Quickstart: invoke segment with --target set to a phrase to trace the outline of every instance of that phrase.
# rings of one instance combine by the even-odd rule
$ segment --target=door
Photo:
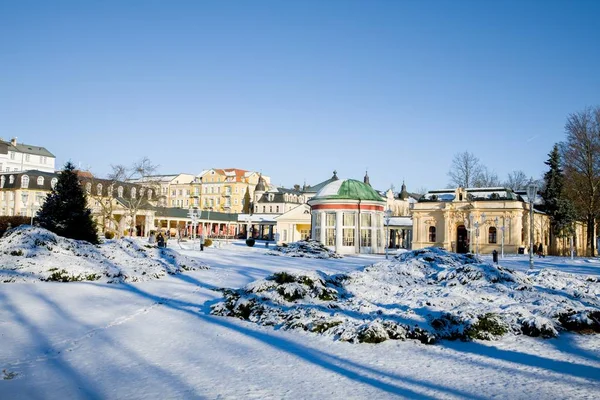
[[[468,232],[464,225],[461,225],[457,227],[457,239],[456,252],[459,253],[467,253],[469,248],[468,237]]]

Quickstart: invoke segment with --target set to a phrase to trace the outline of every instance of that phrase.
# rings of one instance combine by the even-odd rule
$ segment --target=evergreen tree
[[[569,228],[575,219],[575,211],[573,205],[564,195],[564,174],[561,165],[561,158],[558,145],[555,144],[552,151],[548,154],[549,159],[544,163],[549,166],[549,170],[544,174],[544,188],[541,194],[544,201],[544,209],[551,220],[551,236],[561,236],[569,233]]]
[[[250,214],[251,210],[251,202],[250,195],[248,187],[247,186],[246,191],[244,197],[244,201],[243,208],[242,212],[246,214]]]
[[[61,236],[73,239],[84,240],[94,244],[99,243],[95,223],[92,218],[90,209],[87,206],[86,196],[82,188],[75,170],[74,166],[71,162],[67,162],[63,171],[60,172],[57,183],[41,208],[36,219],[42,227],[51,231]]]

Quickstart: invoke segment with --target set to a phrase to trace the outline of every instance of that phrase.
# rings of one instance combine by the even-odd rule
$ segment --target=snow
[[[378,344],[344,342],[329,335],[297,329],[285,330],[236,318],[211,315],[211,307],[224,302],[223,288],[234,290],[260,285],[267,277],[280,272],[323,279],[341,274],[357,277],[344,289],[359,293],[360,278],[368,285],[387,282],[388,294],[371,294],[361,301],[364,307],[373,307],[376,299],[390,300],[392,283],[437,276],[449,268],[447,262],[423,271],[417,258],[405,265],[407,275],[392,274],[394,265],[403,263],[397,259],[386,261],[382,255],[347,256],[340,260],[267,256],[264,246],[247,247],[243,241],[223,242],[222,247],[207,247],[204,252],[192,249],[192,242],[172,243],[169,250],[181,257],[193,257],[211,269],[185,270],[153,280],[110,283],[106,280],[61,283],[27,279],[0,285],[0,376],[0,398],[50,398],[259,398],[263,399],[418,398],[596,398],[600,375],[600,341],[598,335],[581,335],[561,330],[557,338],[547,339],[511,333],[494,340],[453,341],[441,340],[430,346],[415,340],[387,340]],[[536,268],[529,273],[527,256],[513,256],[500,260],[500,267],[516,271],[501,271],[475,263],[462,276],[504,277],[503,273],[531,280],[532,293],[541,292],[542,281],[555,285],[545,293],[552,300],[557,295],[591,309],[598,306],[594,279],[600,278],[600,260],[547,257],[536,262]],[[466,285],[478,290],[491,291],[494,285],[487,279],[470,279]],[[138,263],[141,259],[130,259],[125,251],[115,252],[113,261],[123,266]],[[60,258],[61,267],[81,269],[77,256]],[[10,256],[10,247],[1,247],[0,264],[5,266],[18,256]],[[461,276],[446,274],[442,282],[449,290],[451,282],[460,282]],[[552,304],[537,303],[539,310],[552,310]],[[365,329],[380,333],[383,322]],[[35,256],[28,260],[49,263],[49,258]],[[392,311],[395,305],[383,303],[377,306]],[[498,281],[497,285],[513,285],[522,282]],[[314,306],[324,301],[310,296]],[[292,294],[298,286],[290,285],[286,290]],[[147,243],[133,240],[141,248]],[[587,298],[574,296],[577,290]],[[574,319],[584,319],[580,313]]]

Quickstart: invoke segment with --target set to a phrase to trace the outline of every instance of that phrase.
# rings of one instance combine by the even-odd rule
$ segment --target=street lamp
[[[188,212],[188,216],[191,220],[192,224],[192,248],[193,250],[195,246],[196,232],[199,216],[199,210],[195,210],[191,207]]]
[[[534,269],[533,252],[533,246],[534,224],[534,213],[533,211],[534,199],[537,193],[537,187],[535,183],[531,182],[527,187],[527,191],[530,207],[530,239],[529,254],[530,252],[529,261],[530,269]]]
[[[479,227],[485,223],[486,218],[486,214],[482,213],[479,220],[475,220],[474,214],[469,215],[468,221],[465,217],[464,223],[465,222],[466,229],[470,232],[472,237],[472,232],[475,231],[476,241],[476,255],[480,254],[479,253],[479,236],[480,234]]]
[[[501,257],[503,260],[504,256],[504,235],[505,229],[504,222],[505,224],[505,219],[503,216],[503,225],[500,227],[499,228],[502,232],[501,241]],[[497,216],[495,219],[495,225],[498,230],[499,219]]]
[[[388,259],[389,239],[389,224],[392,213],[392,211],[389,207],[388,209],[386,209],[384,213],[385,217],[386,235],[385,258]]]

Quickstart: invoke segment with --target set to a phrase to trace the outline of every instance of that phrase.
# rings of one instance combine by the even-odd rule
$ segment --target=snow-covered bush
[[[523,273],[486,263],[476,256],[451,253],[439,248],[428,248],[401,254],[391,261],[380,262],[346,275],[328,275],[319,271],[302,275],[281,272],[251,283],[244,288],[224,291],[225,300],[212,307],[212,314],[237,317],[260,324],[286,329],[298,329],[330,336],[335,339],[357,343],[377,343],[387,340],[415,339],[425,343],[433,343],[441,339],[478,340],[494,340],[506,334],[521,334],[546,338],[555,337],[562,331],[567,330],[585,333],[600,332],[600,284],[596,279],[552,270],[546,270]]]
[[[285,243],[277,246],[271,251],[270,251],[265,254],[277,256],[283,255],[290,257],[300,257],[324,259],[333,258],[342,258],[342,256],[329,249],[318,241],[312,240],[301,241],[289,243]]]
[[[160,278],[168,274],[177,274],[187,270],[207,269],[208,267],[197,259],[181,255],[170,249],[158,249],[130,238],[114,240],[105,240],[103,244],[93,245],[87,242],[64,238],[42,228],[23,225],[8,232],[0,241],[0,282],[38,281],[36,280],[67,282],[86,280],[99,280],[107,282],[133,282]]]

